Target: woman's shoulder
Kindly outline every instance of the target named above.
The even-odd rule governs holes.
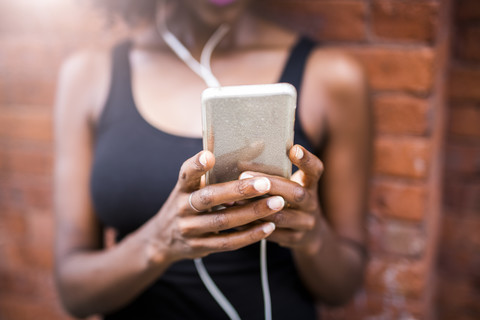
[[[364,103],[347,103],[347,101],[353,101],[356,99],[366,99],[367,89],[368,86],[365,72],[361,64],[352,56],[346,52],[340,49],[317,46],[312,53],[308,62],[305,76],[308,80],[313,88],[323,88],[323,92],[329,102],[328,105],[340,105],[343,107],[325,108],[327,114],[331,112],[349,114],[353,111],[367,111],[368,104]]]
[[[320,136],[324,131],[323,126],[327,126],[332,136],[336,127],[342,131],[347,124],[351,121],[351,114],[364,114],[368,112],[366,103],[358,103],[365,99],[366,89],[366,83],[363,69],[359,63],[351,56],[340,49],[317,45],[310,54],[308,59],[303,78],[302,101],[302,107],[304,115],[303,120],[306,131],[312,141],[320,141]]]
[[[111,48],[107,47],[91,47],[79,50],[73,53],[64,60],[61,66],[58,79],[57,94],[57,108],[63,108],[74,109],[77,114],[80,112],[90,118],[96,116],[100,111],[107,97],[110,80],[111,58]]]
[[[310,56],[307,69],[308,72],[312,73],[314,79],[331,90],[356,90],[356,88],[364,88],[365,84],[365,73],[360,63],[352,56],[346,52],[340,49],[317,45]]]

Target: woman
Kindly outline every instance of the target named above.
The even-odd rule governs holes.
[[[360,284],[365,264],[365,242],[364,219],[369,157],[368,114],[362,73],[355,63],[258,17],[252,12],[249,0],[178,0],[167,3],[166,25],[197,59],[210,35],[223,23],[230,24],[230,30],[214,51],[211,62],[213,72],[222,85],[290,82],[296,86],[299,96],[295,133],[296,144],[289,152],[289,157],[299,169],[290,180],[250,171],[236,181],[201,187],[201,177],[216,163],[213,154],[202,150],[201,135],[200,94],[206,87],[203,81],[184,64],[163,41],[158,32],[160,6],[156,0],[132,1],[103,1],[100,5],[124,15],[132,24],[133,35],[131,41],[120,44],[111,51],[82,52],[69,59],[62,67],[56,105],[56,133],[55,200],[57,219],[56,254],[56,280],[65,308],[76,317],[102,313],[106,319],[224,319],[226,315],[208,293],[197,275],[191,259],[203,257],[208,271],[242,317],[246,319],[262,318],[263,312],[258,266],[258,241],[268,239],[268,262],[274,319],[315,318],[314,303],[340,304],[348,300]],[[104,248],[103,226],[113,227],[118,234],[115,246]],[[206,213],[211,207],[227,203],[237,203],[221,211]],[[254,201],[242,201],[266,194]]]

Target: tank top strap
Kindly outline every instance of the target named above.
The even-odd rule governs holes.
[[[291,50],[286,65],[285,65],[280,78],[280,82],[287,82],[295,86],[297,90],[298,96],[300,96],[301,87],[302,83],[305,66],[311,51],[315,48],[316,44],[313,40],[305,37],[301,37],[294,46]]]
[[[317,44],[317,43],[310,39],[302,36],[292,48],[280,78],[280,82],[284,82],[292,84],[297,89],[297,107],[295,113],[296,119],[294,129],[297,137],[295,143],[301,144],[309,150],[312,151],[313,147],[306,135],[301,124],[299,116],[299,105],[298,101],[301,94],[301,89],[304,72],[307,61],[310,54]]]
[[[135,103],[133,97],[131,85],[131,71],[129,58],[129,54],[133,43],[129,40],[125,40],[115,46],[111,52],[110,86],[105,105],[97,125],[97,131],[103,130],[111,124],[127,116],[134,111]]]

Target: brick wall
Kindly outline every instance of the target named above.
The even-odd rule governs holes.
[[[269,14],[276,19],[305,32],[330,46],[341,48],[353,54],[364,66],[369,78],[374,119],[374,172],[371,183],[370,211],[368,217],[371,257],[365,286],[350,305],[344,308],[324,311],[327,319],[434,319],[436,315],[434,303],[435,283],[435,260],[437,249],[438,227],[441,211],[440,201],[445,103],[444,93],[449,47],[449,1],[417,1],[383,0],[361,1],[352,0],[338,1],[315,1],[271,0]]]
[[[273,19],[312,36],[326,45],[344,49],[359,59],[369,76],[375,136],[375,149],[368,224],[371,258],[365,286],[347,307],[323,311],[327,319],[434,319],[437,308],[444,319],[461,319],[456,315],[467,314],[464,319],[478,318],[478,294],[480,241],[474,231],[479,229],[479,126],[479,84],[478,25],[479,9],[477,0],[454,1],[457,21],[452,43],[456,51],[449,70],[450,0],[263,0],[260,10]],[[74,5],[75,0],[14,1],[0,0],[0,319],[68,319],[59,306],[51,278],[53,220],[51,194],[52,186],[52,107],[57,72],[62,59],[77,48],[87,45],[98,45],[114,41],[84,9]],[[441,221],[442,205],[446,212],[441,229],[440,256],[437,269],[438,225]],[[443,157],[445,113],[449,102],[447,151]],[[450,300],[451,289],[459,294]],[[444,157],[446,161],[444,180],[442,176]],[[448,69],[448,91],[444,90]],[[441,196],[443,180],[445,184],[443,202]],[[437,288],[436,273],[442,278]],[[466,266],[471,266],[468,273],[462,273]]]
[[[90,39],[97,43],[111,41],[106,35],[98,32],[101,24],[84,8],[72,3],[80,1],[49,0],[39,1],[17,0],[0,0],[0,320],[20,319],[69,319],[61,309],[54,288],[52,278],[52,247],[54,224],[52,208],[52,176],[53,154],[52,109],[59,66],[64,58],[79,47],[93,44]]]
[[[453,9],[455,25],[453,29],[452,56],[449,72],[448,94],[449,116],[447,124],[443,207],[444,212],[438,261],[438,269],[439,287],[437,301],[439,309],[440,319],[460,319],[471,320],[480,318],[480,2],[475,0],[456,1]]]

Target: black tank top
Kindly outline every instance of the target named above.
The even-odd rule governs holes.
[[[126,41],[113,49],[111,86],[105,107],[96,128],[94,157],[91,181],[91,192],[96,214],[105,225],[117,229],[118,241],[138,228],[158,212],[176,183],[180,167],[184,161],[202,150],[202,138],[189,138],[166,133],[149,124],[139,113],[133,99],[129,55],[131,43]],[[106,319],[227,319],[226,315],[209,293],[201,281],[191,260],[184,260],[174,264],[154,283],[126,307],[105,316]],[[260,280],[259,243],[231,252],[213,254],[203,259],[206,267],[215,282],[239,313],[242,319],[263,319],[263,299]],[[272,305],[273,319],[316,319],[313,301],[298,277],[290,251],[273,243],[268,243],[268,267]],[[293,46],[279,82],[288,82],[295,86],[299,97],[305,63],[315,43],[303,37]],[[305,135],[299,120],[298,107],[295,128],[295,142],[313,150]]]

